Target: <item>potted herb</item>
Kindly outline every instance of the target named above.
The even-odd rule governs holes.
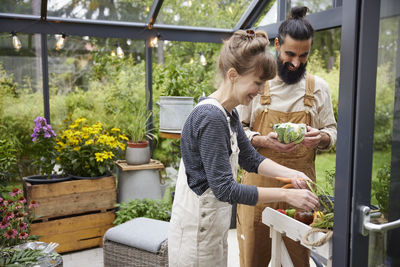
[[[125,133],[128,137],[128,144],[126,152],[126,158],[127,164],[132,165],[146,164],[150,162],[150,152],[149,143],[147,139],[151,139],[155,136],[149,132],[147,128],[147,123],[152,113],[143,108],[137,108],[128,121],[126,119],[127,125],[125,129]]]
[[[98,122],[93,124],[89,124],[86,118],[77,118],[72,124],[68,125],[64,131],[58,136],[56,148],[59,154],[58,161],[63,172],[69,174],[76,179],[91,179],[110,175],[114,166],[114,162],[125,148],[125,142],[127,138],[119,128],[113,128],[109,130],[105,129],[102,123]]]
[[[56,134],[53,129],[51,125],[47,123],[46,119],[43,117],[38,117],[34,120],[35,124],[31,137],[34,144],[33,146],[35,153],[32,154],[33,161],[32,164],[38,168],[41,174],[42,175],[36,175],[25,177],[24,180],[32,184],[49,183],[64,181],[69,179],[69,177],[64,175],[59,175],[54,173],[54,167],[56,163],[57,153],[55,148],[56,142]]]

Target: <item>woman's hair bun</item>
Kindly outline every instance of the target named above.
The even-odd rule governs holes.
[[[291,10],[291,18],[294,19],[301,19],[305,17],[308,10],[308,8],[304,6],[300,7],[293,7]]]

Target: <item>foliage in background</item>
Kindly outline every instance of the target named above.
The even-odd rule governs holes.
[[[121,151],[125,149],[125,141],[127,141],[127,137],[120,133],[120,128],[112,128],[108,131],[100,122],[90,125],[85,118],[79,118],[69,125],[67,129],[60,133],[57,139],[57,144],[56,148],[59,154],[58,162],[62,171],[67,174],[85,177],[96,177],[105,175],[111,172],[114,166],[114,162],[119,156]]]
[[[12,145],[12,144],[7,142],[6,140],[1,140],[0,138],[0,187],[5,186],[8,181],[12,180],[16,171],[17,158],[16,154],[16,150]],[[1,194],[1,189],[0,192]]]
[[[32,211],[31,215],[28,214],[28,209],[26,201],[20,189],[15,188],[10,192],[8,193],[8,197],[4,196],[4,198],[0,197],[0,219],[1,217],[0,226],[0,248],[13,246],[27,242],[27,240],[37,240],[38,236],[30,236],[30,225],[34,217],[34,209],[38,206],[37,202],[32,200],[29,204],[29,207]]]
[[[115,225],[118,225],[138,217],[145,217],[159,220],[170,221],[171,203],[167,202],[163,200],[154,200],[146,198],[142,200],[138,199],[126,202],[121,203],[116,205],[119,209],[116,213],[116,218],[114,222]]]
[[[376,198],[378,206],[380,210],[384,215],[387,219],[387,214],[389,206],[389,201],[390,179],[390,166],[386,165],[384,166],[378,170],[376,177],[377,179],[372,181],[372,191]]]
[[[33,266],[40,266],[37,263],[39,258],[45,255],[42,250],[33,250],[29,248],[21,249],[16,249],[7,247],[5,248],[0,248],[0,267],[7,267],[14,266],[12,267]]]

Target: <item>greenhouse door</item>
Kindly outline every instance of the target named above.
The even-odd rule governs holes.
[[[383,266],[400,266],[400,66],[400,0],[355,0],[353,1],[343,1],[342,20],[341,69],[339,99],[338,131],[335,194],[335,209],[333,247],[333,266],[341,267],[346,266],[374,267]]]

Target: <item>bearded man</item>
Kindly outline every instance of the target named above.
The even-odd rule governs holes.
[[[248,106],[239,106],[238,111],[247,135],[254,147],[263,155],[283,165],[303,172],[309,177],[315,181],[315,158],[317,149],[322,150],[328,150],[335,144],[337,134],[329,87],[325,81],[318,77],[305,72],[313,40],[314,30],[309,21],[304,18],[307,12],[307,7],[294,7],[291,11],[291,17],[284,21],[279,28],[278,36],[274,41],[278,55],[277,60],[278,72],[275,78],[266,83],[264,94],[254,98]],[[274,203],[269,205],[260,205],[254,206],[238,205],[237,212],[237,235],[240,253],[240,267],[268,266],[271,256],[271,241],[268,227],[261,222],[261,213],[267,206],[277,209],[285,209],[289,208],[286,203]],[[286,122],[301,123],[308,125],[304,140],[299,144],[283,144],[278,141],[278,136],[273,130],[273,124]],[[283,238],[294,266],[298,267],[309,266],[310,254],[309,250],[288,238]],[[254,173],[244,173],[242,177],[243,184],[267,187],[282,187],[283,183],[274,179],[269,179]]]

